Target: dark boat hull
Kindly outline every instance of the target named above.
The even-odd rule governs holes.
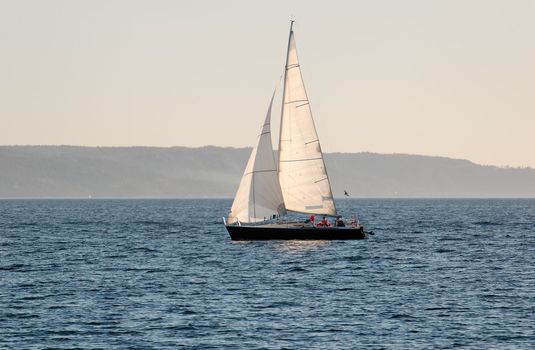
[[[228,231],[232,240],[351,240],[364,239],[368,238],[368,233],[362,228],[357,228],[345,227],[341,228],[333,227],[324,228],[308,227],[273,227],[225,225]]]

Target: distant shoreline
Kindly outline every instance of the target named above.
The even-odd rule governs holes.
[[[213,145],[195,146],[145,146],[141,145],[121,146],[97,146],[67,145],[62,144],[54,145],[45,145],[15,144],[9,145],[0,145],[0,149],[5,148],[58,148],[89,149],[111,149],[141,149],[168,150],[177,149],[196,150],[211,149],[244,150],[250,151],[253,148],[249,147],[217,146]],[[403,153],[378,153],[366,151],[352,152],[346,152],[335,151],[327,153],[335,155],[366,154],[371,154],[389,156],[411,156],[437,158],[463,161],[467,161],[480,166],[489,167],[494,167],[502,169],[522,169],[535,170],[535,167],[520,165],[519,166],[509,165],[484,164],[461,158],[455,158],[446,156]],[[275,154],[278,150],[274,150]]]
[[[39,198],[62,199],[83,199],[88,197],[106,199],[202,199],[233,198],[244,170],[251,148],[240,148],[208,146],[195,148],[181,147],[146,147],[142,146],[122,147],[48,146],[0,146],[0,199],[35,199]],[[325,153],[325,161],[335,198],[342,200],[345,189],[354,199],[386,198],[390,199],[475,198],[535,198],[535,169],[477,165],[467,160],[404,154],[379,154],[363,152],[359,153]]]

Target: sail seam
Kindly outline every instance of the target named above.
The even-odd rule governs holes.
[[[286,208],[287,212],[297,213],[306,214],[311,214],[312,212],[308,211],[299,210],[291,209]],[[314,212],[313,213],[317,215],[323,215],[327,217],[335,217],[338,215],[327,212],[320,211],[322,212]]]
[[[305,102],[309,103],[310,102],[306,99],[301,99],[303,100],[295,100],[286,102],[283,104],[287,104],[299,102]]]
[[[250,172],[244,173],[243,176],[245,176],[251,174],[265,172],[275,172],[278,170],[274,169],[276,170],[254,170]]]
[[[280,162],[292,162],[303,161],[318,160],[322,159],[321,157],[317,157],[315,158],[299,159],[284,160],[280,160]]]

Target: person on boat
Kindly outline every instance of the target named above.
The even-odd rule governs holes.
[[[310,215],[309,220],[309,221],[314,227],[315,223],[315,215]]]
[[[327,220],[325,216],[323,216],[322,220],[315,226],[320,227],[330,227],[331,225],[329,221]]]
[[[358,217],[353,216],[352,218],[351,225],[351,226],[355,228],[359,228],[361,227]]]
[[[342,216],[338,216],[337,218],[336,216],[335,225],[337,227],[345,227],[345,224],[341,217]]]

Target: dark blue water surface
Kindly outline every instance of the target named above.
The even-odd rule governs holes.
[[[231,242],[221,220],[231,206],[231,200],[206,200],[0,200],[0,348],[25,349],[70,348],[131,349],[221,348],[274,349],[333,348],[410,349],[414,348],[529,349],[535,348],[535,200],[338,200],[339,211],[348,216],[357,211],[362,222],[377,233],[366,241]]]

